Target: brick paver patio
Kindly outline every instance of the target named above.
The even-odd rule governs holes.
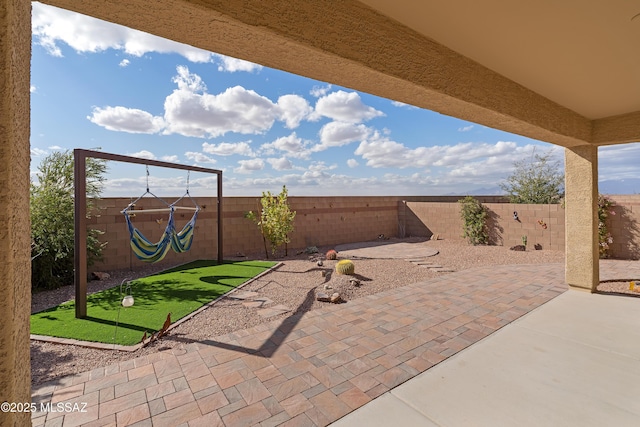
[[[87,411],[36,413],[32,418],[34,426],[190,426],[308,426],[328,424],[476,342],[567,290],[564,280],[564,266],[559,264],[491,266],[449,274],[402,288],[290,317],[285,322],[274,322],[188,345],[185,349],[165,351],[41,384],[33,389],[33,402],[67,403]],[[607,261],[600,264],[602,279],[640,276],[639,262]]]

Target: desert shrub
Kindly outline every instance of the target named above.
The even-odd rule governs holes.
[[[43,159],[38,168],[37,182],[31,182],[30,195],[30,207],[32,250],[32,289],[50,289],[73,283],[74,273],[74,170],[73,153],[69,151],[56,151]],[[88,158],[86,165],[87,199],[87,215],[91,214],[102,190],[106,165],[106,161]],[[87,232],[87,260],[89,265],[100,258],[105,244],[99,241],[98,237],[102,232],[90,228]]]
[[[507,193],[510,202],[516,204],[554,204],[560,202],[564,194],[564,175],[558,161],[552,161],[552,151],[542,154],[537,154],[534,149],[531,154],[530,158],[521,160],[514,162],[514,171],[504,182],[500,184],[500,188]]]
[[[270,243],[272,254],[276,254],[277,248],[290,242],[289,235],[293,230],[293,223],[296,213],[295,211],[291,211],[287,201],[288,193],[285,185],[279,195],[273,195],[269,192],[263,192],[261,200],[261,210],[259,215],[252,211],[247,212],[244,216],[255,222],[260,228],[265,248],[265,255],[268,259],[268,252],[266,243],[267,239]],[[285,256],[286,254],[286,245],[285,247]]]
[[[611,234],[608,230],[607,219],[610,215],[616,215],[612,208],[613,206],[613,201],[602,195],[599,195],[598,200],[598,216],[599,252],[600,258],[607,258],[610,256],[609,249],[613,241]]]
[[[459,200],[461,207],[460,213],[463,221],[463,237],[467,239],[472,245],[488,244],[488,232],[486,224],[488,213],[486,207],[476,199],[470,196],[468,196],[463,199]]]

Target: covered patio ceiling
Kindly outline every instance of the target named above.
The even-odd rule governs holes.
[[[598,119],[640,111],[640,2],[633,0],[588,1],[580,0],[544,0],[532,2],[519,2],[499,0],[454,0],[446,2],[418,2],[411,0],[361,0],[366,4],[422,34],[549,99],[589,119]]]
[[[586,2],[579,0],[516,2],[509,0],[453,0],[449,1],[369,0],[336,2],[332,0],[224,0],[160,0],[151,9],[147,0],[43,0],[50,4],[212,51],[411,104],[474,122],[567,147],[612,144],[640,141],[640,4],[635,0],[609,0],[605,2]]]

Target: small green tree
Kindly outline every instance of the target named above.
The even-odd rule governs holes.
[[[291,211],[287,201],[288,193],[285,185],[279,195],[273,195],[269,192],[262,192],[261,204],[262,208],[259,217],[254,211],[249,211],[245,216],[255,222],[260,228],[263,239],[265,250],[265,257],[269,257],[266,243],[267,239],[270,243],[272,254],[276,254],[277,248],[290,242],[288,235],[293,231],[293,223],[296,213],[295,211]],[[285,245],[285,255],[287,254]]]
[[[56,151],[43,159],[38,168],[36,183],[31,182],[30,195],[30,207],[32,250],[32,289],[49,289],[73,283],[74,268],[74,208],[73,153],[69,151]],[[102,190],[106,165],[106,161],[89,158],[86,163],[87,201],[87,214],[90,215]],[[89,229],[87,235],[87,256],[89,265],[100,258],[105,244],[98,241],[98,235],[103,234],[99,230]]]
[[[470,196],[467,196],[463,199],[459,200],[461,207],[460,213],[463,221],[463,237],[467,239],[473,245],[488,244],[489,237],[486,224],[488,213],[486,207],[476,199]]]
[[[549,151],[543,154],[537,154],[534,148],[529,159],[525,159],[514,162],[514,171],[503,183],[499,184],[500,188],[506,192],[511,203],[522,204],[551,204],[560,202],[564,194],[564,175],[561,171],[559,161],[552,161],[552,152]]]

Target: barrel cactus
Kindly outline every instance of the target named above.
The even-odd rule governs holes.
[[[326,252],[325,258],[328,260],[336,260],[337,258],[337,252],[334,250],[332,249]]]
[[[336,265],[336,271],[338,274],[349,275],[353,275],[355,270],[355,267],[353,262],[349,260],[340,260]]]

